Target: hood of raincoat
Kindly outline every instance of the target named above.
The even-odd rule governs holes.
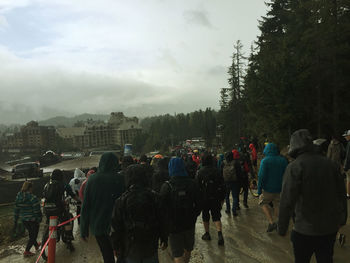
[[[255,148],[254,145],[255,144],[249,144],[249,147],[251,150]]]
[[[268,143],[265,147],[263,153],[266,156],[275,156],[279,155],[278,148],[276,144],[272,143]]]
[[[100,160],[98,169],[98,173],[102,174],[106,172],[117,172],[119,169],[119,162],[118,158],[115,154],[111,152],[107,152],[102,155]]]
[[[147,182],[148,177],[147,176],[143,165],[139,164],[135,164],[127,167],[126,172],[125,183],[126,181],[126,187],[129,187],[133,185],[144,186],[145,188],[148,184],[148,180]]]
[[[172,158],[169,163],[168,168],[169,172],[169,176],[188,176],[188,175],[186,171],[184,162],[181,158],[175,157],[177,158]]]
[[[313,147],[313,142],[312,137],[310,133],[307,129],[302,129],[295,131],[291,136],[289,149],[288,153],[291,157],[295,158],[299,155],[304,152],[312,151]]]
[[[85,177],[85,173],[83,172],[78,168],[76,168],[74,172],[74,178],[80,178]]]
[[[240,158],[240,156],[238,150],[234,150],[232,151],[233,155],[233,159],[236,160]]]

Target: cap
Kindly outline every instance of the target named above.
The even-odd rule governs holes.
[[[342,136],[346,137],[344,136],[350,136],[350,130],[347,130],[347,132],[346,130]]]

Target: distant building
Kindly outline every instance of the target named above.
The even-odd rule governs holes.
[[[46,150],[54,146],[56,141],[56,132],[54,126],[39,126],[37,122],[32,121],[21,127],[19,132],[11,133],[13,134],[6,134],[3,144],[3,149],[9,151],[13,150],[26,151],[31,151]]]
[[[57,134],[62,138],[68,142],[75,148],[83,149],[90,148],[98,148],[118,146],[122,148],[124,144],[131,143],[135,137],[142,132],[142,129],[138,122],[138,118],[134,117],[125,117],[122,112],[112,112],[110,118],[107,123],[100,121],[95,122],[91,120],[87,121],[84,127],[61,128],[57,128]]]

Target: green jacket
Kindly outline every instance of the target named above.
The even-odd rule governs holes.
[[[30,193],[26,192],[18,192],[17,196],[16,196],[14,213],[15,221],[18,221],[19,218],[22,221],[34,221],[39,223],[42,219],[42,215],[40,207],[40,202],[38,198],[34,195]]]
[[[99,164],[98,171],[89,177],[84,194],[84,199],[81,212],[81,221],[80,228],[82,237],[88,237],[89,229],[94,236],[109,235],[110,231],[111,219],[115,200],[124,192],[125,188],[124,178],[118,173],[119,167],[119,162],[117,156],[110,152],[102,154]]]

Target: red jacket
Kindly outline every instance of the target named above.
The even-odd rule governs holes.
[[[257,153],[256,149],[253,144],[250,144],[249,147],[251,151],[251,156],[252,160],[257,160]]]

